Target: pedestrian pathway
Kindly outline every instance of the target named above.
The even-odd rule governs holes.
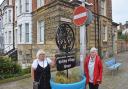
[[[103,81],[102,84],[101,84],[99,89],[128,89],[128,55],[127,57],[128,52],[123,52],[125,53],[121,53],[117,55],[117,60],[122,63],[122,65],[119,69],[118,74],[117,72],[113,75],[115,76],[112,76],[110,71],[109,71],[104,67],[103,77]],[[23,79],[18,81],[2,84],[0,85],[0,89],[32,89],[32,82],[31,78],[25,78],[27,79]]]
[[[114,72],[116,73],[112,76],[110,71],[109,71],[104,67],[103,79],[103,83],[101,84],[100,89],[128,89],[128,55],[127,57],[128,53],[128,52],[123,52],[125,53],[121,53],[116,56],[117,60],[118,61],[122,63],[121,67],[119,68],[118,72]]]
[[[11,82],[0,85],[0,89],[32,89],[32,82],[31,78],[25,78],[27,79],[18,80],[20,81]]]

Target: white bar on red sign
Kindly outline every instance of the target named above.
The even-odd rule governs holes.
[[[85,12],[74,16],[74,19],[77,19],[87,16],[87,12]]]

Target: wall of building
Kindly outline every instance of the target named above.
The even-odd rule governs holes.
[[[53,3],[47,6],[48,7],[43,7],[39,9],[36,10],[38,11],[34,11],[33,14],[33,26],[32,24],[33,28],[33,34],[32,39],[33,37],[33,43],[32,47],[33,51],[33,58],[35,58],[36,53],[39,49],[43,49],[45,50],[47,55],[52,56],[54,53],[55,55],[56,50],[58,49],[55,42],[56,42],[55,39],[56,32],[58,28],[59,24],[63,23],[64,22],[60,20],[63,20],[60,18],[64,18],[70,20],[72,23],[73,11],[73,10],[69,5],[59,1],[54,1],[50,3]],[[38,30],[37,26],[38,26],[37,22],[41,20],[44,20],[45,24],[44,37],[44,43],[42,44],[38,44],[37,41],[37,34],[38,36],[37,30]],[[71,26],[74,27],[74,26],[71,22]],[[76,33],[75,29],[73,29],[75,33]],[[77,45],[79,43],[78,41]]]
[[[2,20],[2,16],[0,14],[0,54],[2,54],[4,50],[4,38],[3,33]]]
[[[79,55],[79,41],[80,43],[79,34],[79,27],[74,26],[72,22],[73,16],[73,11],[74,9],[70,3],[66,3],[61,0],[44,0],[44,5],[40,7],[37,7],[37,0],[28,0],[29,2],[29,10],[30,11],[26,12],[26,5],[25,1],[27,0],[21,0],[21,4],[19,4],[20,0],[15,0],[15,11],[14,15],[12,12],[11,16],[14,16],[15,13],[15,47],[17,48],[18,52],[18,57],[19,63],[23,64],[26,63],[31,62],[30,60],[35,58],[36,53],[39,49],[43,49],[45,50],[47,55],[50,56],[51,56],[56,53],[57,48],[58,49],[55,42],[55,37],[57,29],[59,25],[60,24],[64,22],[63,20],[68,21],[70,21],[70,25],[71,25],[75,33],[75,45],[74,47],[78,52]],[[93,3],[93,7],[91,9],[95,14],[95,17],[91,24],[88,26],[87,31],[87,50],[88,50],[92,47],[97,46],[95,47],[100,47],[99,50],[103,53],[109,50],[112,50],[112,15],[111,8],[112,10],[111,1],[112,0],[105,0],[107,5],[106,6],[105,8],[106,14],[105,16],[101,15],[100,10],[101,12],[101,4],[96,2],[96,0],[89,0],[87,1]],[[37,33],[38,27],[38,22],[41,20],[45,21],[44,22],[44,39],[43,43],[38,43],[37,39],[39,34]],[[4,35],[7,31],[7,37],[5,34],[5,37],[7,41],[5,44],[8,44],[9,35],[8,37],[9,31],[13,31],[13,24],[11,23],[3,23],[4,25]],[[25,23],[29,23],[29,34],[30,32],[29,39],[31,41],[27,42],[25,40],[26,37],[25,32],[26,32],[25,27]],[[20,31],[19,26],[22,25],[22,40],[20,43]],[[12,8],[13,7],[7,8],[5,8],[3,12],[3,17],[5,21],[5,12]],[[98,31],[98,26],[97,28],[98,23],[94,21],[97,21],[97,17],[99,17],[99,34]],[[107,35],[107,40],[104,41],[105,35],[106,33]],[[105,33],[104,26],[108,27],[107,28],[107,30]],[[21,5],[22,7],[21,13],[20,11]],[[99,43],[98,40],[98,33],[99,35]],[[11,43],[10,41],[11,45],[13,42],[13,38]],[[5,2],[6,0],[4,1],[4,5],[6,5]],[[96,15],[97,13],[100,15]],[[96,6],[100,5],[99,6],[99,7]]]
[[[32,36],[32,13],[31,15],[32,11],[32,0],[16,0],[15,3],[16,3],[15,8],[15,44],[16,44],[15,46],[17,50],[18,54],[18,62],[22,65],[23,69],[26,65],[24,64],[29,63],[31,63],[31,52]],[[23,48],[24,50],[24,51],[22,50]],[[28,33],[28,38],[27,36]],[[20,27],[21,25],[21,29]]]
[[[3,27],[4,39],[5,40],[4,43],[4,51],[7,52],[12,49],[13,49],[13,4],[14,6],[13,1],[15,0],[9,1],[10,0],[7,0],[3,1],[4,2],[0,5],[5,9],[3,9],[2,14],[3,18],[3,22],[1,23],[3,23]]]
[[[123,52],[128,51],[128,42],[127,42],[123,40],[118,40],[117,43],[117,53],[119,53]]]
[[[88,26],[87,31],[87,47],[88,51],[91,47],[95,47],[94,46],[98,48],[99,51],[100,49],[101,56],[105,56],[104,55],[107,51],[112,50],[112,13],[111,13],[112,11],[111,0],[106,0],[104,1],[104,5],[103,4],[103,2],[99,1],[98,3],[97,0],[87,0],[88,2],[93,3],[93,7],[92,5],[91,9],[94,13],[93,12],[94,16],[94,19],[90,25]],[[103,9],[103,5],[104,7],[104,11]],[[98,29],[98,25],[99,23],[99,27]]]

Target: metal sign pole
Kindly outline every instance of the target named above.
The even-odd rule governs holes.
[[[86,25],[85,24],[81,26],[80,27],[80,65],[81,69],[80,67],[81,71],[81,75],[84,75],[84,61],[86,53]],[[83,6],[85,7],[85,4],[83,2],[82,5]]]
[[[80,67],[81,71],[82,76],[84,73],[84,60],[86,53],[85,55],[86,51],[86,26],[84,25],[83,24],[80,28],[80,65],[81,69]]]

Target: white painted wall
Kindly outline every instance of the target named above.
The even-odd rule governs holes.
[[[20,13],[20,0],[16,0],[17,10],[17,16],[19,16],[23,14],[30,13],[32,12],[32,0],[29,0],[29,12],[26,12],[25,9],[26,5],[25,7],[25,1],[27,0],[21,0],[22,9],[22,13]]]
[[[16,36],[14,36],[18,38],[14,38],[18,40],[16,41],[18,45],[19,44],[31,44],[32,42],[32,16],[31,11],[32,13],[32,0],[27,1],[29,2],[29,13],[28,11],[27,13],[25,8],[26,8],[25,4],[26,6],[25,1],[27,0],[21,0],[22,9],[22,13],[20,13],[20,0],[16,0],[15,4],[16,3],[15,9],[16,7],[17,9],[15,13],[16,13],[15,16],[16,14],[15,18],[17,22],[17,27],[14,29],[17,29],[17,32],[15,32]],[[26,31],[25,27],[25,23],[28,23],[29,25],[29,40],[31,41],[27,42],[25,40],[26,35],[25,31],[26,33],[25,29]],[[20,32],[19,25],[22,25],[22,42],[20,42]]]
[[[4,14],[3,14],[3,31],[4,31],[4,50],[6,52],[10,50],[13,48],[13,9],[11,7],[8,7],[4,10]],[[9,31],[11,31],[11,37],[9,38]],[[9,18],[10,18],[10,21],[9,21]],[[11,11],[11,13],[9,11]],[[10,38],[12,38],[10,39]],[[10,41],[9,41],[10,40]]]
[[[9,0],[9,5],[12,5],[12,0]]]
[[[24,16],[22,17],[18,17],[17,20],[17,36],[18,34],[17,39],[18,41],[17,42],[18,44],[31,44],[32,40],[32,20],[31,16],[26,17],[28,16]],[[30,33],[29,31],[30,35],[29,36],[30,42],[28,42],[26,43],[25,40],[26,35],[25,32],[26,28],[25,30],[25,23],[29,23],[29,29]],[[20,42],[20,32],[19,25],[22,25],[22,42]]]
[[[1,53],[3,48],[4,50],[4,40],[2,39],[4,39],[3,35],[3,31],[2,24],[3,20],[1,16],[0,17],[0,51]]]

